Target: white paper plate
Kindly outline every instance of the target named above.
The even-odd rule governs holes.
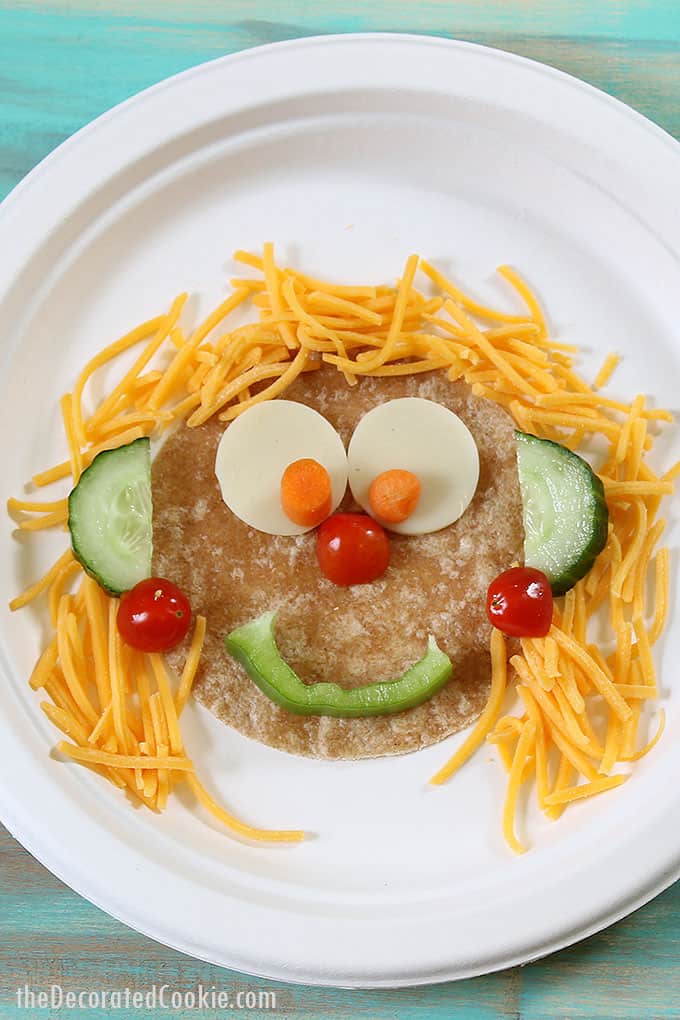
[[[254,50],[206,65],[164,82],[102,117],[58,149],[21,184],[0,210],[1,428],[5,495],[18,494],[29,475],[63,455],[57,401],[88,354],[167,304],[180,289],[195,291],[192,312],[198,314],[223,294],[233,248],[275,240],[281,257],[340,280],[393,280],[411,251],[424,253],[490,298],[511,299],[491,274],[505,260],[518,266],[539,289],[557,336],[584,346],[589,372],[612,347],[626,356],[615,387],[628,397],[640,389],[674,407],[680,368],[677,326],[680,148],[666,134],[621,104],[561,73],[498,51],[434,39],[392,36],[314,38]],[[516,860],[499,834],[504,777],[492,751],[483,752],[445,789],[426,789],[426,780],[461,738],[410,756],[355,763],[308,762],[249,742],[194,706],[186,718],[187,749],[222,798],[240,815],[267,826],[302,826],[317,837],[288,848],[251,847],[233,841],[179,796],[161,819],[133,809],[118,793],[81,768],[49,758],[55,734],[25,682],[43,635],[37,613],[8,614],[5,603],[63,548],[63,533],[18,545],[7,528],[2,548],[2,690],[0,782],[1,819],[26,847],[75,890],[143,933],[202,959],[278,979],[356,986],[391,986],[465,977],[529,960],[601,928],[656,894],[680,874],[680,698],[668,688],[680,654],[677,625],[657,651],[668,721],[666,737],[623,788],[570,810],[557,825],[529,813],[525,835],[534,849]],[[657,446],[661,464],[679,454],[665,438]]]

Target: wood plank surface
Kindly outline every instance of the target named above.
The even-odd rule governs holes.
[[[52,0],[44,3],[0,2],[0,198],[58,143],[101,112],[152,83],[202,61],[262,43],[317,33],[348,31],[413,31],[466,39],[505,49],[557,66],[619,97],[680,138],[680,3],[676,0],[583,0],[454,2],[450,0],[361,2],[334,0],[314,5],[288,0],[260,2],[249,0]],[[152,1017],[161,1014],[202,1018],[233,1014],[254,1017],[421,1020],[520,1018],[524,1020],[631,1019],[680,1018],[680,883],[627,919],[583,943],[534,964],[477,979],[428,988],[369,992],[303,988],[255,979],[197,962],[134,933],[70,891],[31,857],[0,826],[0,1020],[22,1017]],[[227,991],[235,999],[239,993],[276,993],[276,1008],[153,1010],[148,1008],[20,1009],[16,988],[47,989],[54,983],[71,992],[130,988],[144,993],[165,983],[170,991]]]

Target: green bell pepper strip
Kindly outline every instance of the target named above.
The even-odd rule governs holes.
[[[449,656],[440,650],[433,636],[429,637],[427,651],[423,657],[396,679],[377,682],[347,690],[335,683],[325,682],[305,685],[280,655],[274,635],[275,612],[268,612],[229,633],[225,639],[226,649],[245,669],[250,678],[272,701],[290,712],[301,715],[316,715],[349,718],[389,714],[414,707],[428,700],[446,684],[452,673],[453,667]]]

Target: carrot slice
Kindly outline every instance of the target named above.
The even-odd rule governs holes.
[[[325,467],[312,458],[304,458],[293,462],[286,468],[282,476],[280,490],[282,507],[287,516],[296,524],[306,527],[313,527],[319,524],[330,514],[332,507],[332,494],[330,477]]]
[[[405,520],[414,512],[420,496],[421,486],[418,477],[410,471],[401,469],[392,469],[382,473],[373,480],[369,489],[369,503],[374,515],[389,523],[399,523]]]

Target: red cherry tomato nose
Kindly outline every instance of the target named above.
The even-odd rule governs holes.
[[[541,571],[526,567],[516,567],[508,570],[497,576],[489,587],[487,595],[487,615],[492,625],[509,636],[523,637],[541,637],[546,635],[551,627],[553,608],[553,598],[549,580]]]
[[[330,516],[320,526],[317,533],[316,554],[320,569],[324,576],[337,585],[344,586],[369,583],[380,577],[387,569],[390,558],[390,544],[387,534],[380,524],[366,514],[354,513],[338,513]]]
[[[189,629],[191,621],[191,609],[188,599],[174,583],[163,578],[149,578],[140,582],[121,596],[117,617],[118,629],[125,643],[139,650],[149,652],[160,652],[169,650],[183,640]]]

